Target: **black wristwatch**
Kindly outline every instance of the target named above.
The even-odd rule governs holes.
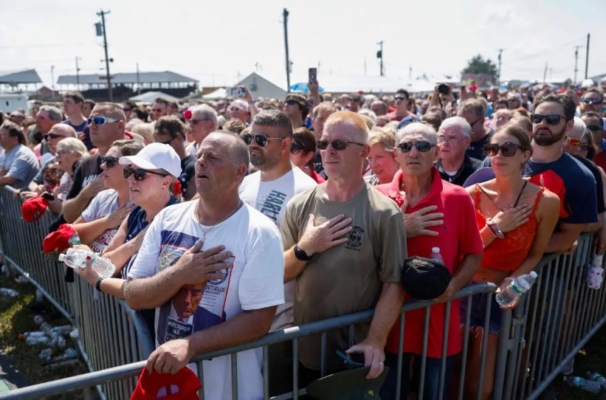
[[[101,282],[105,279],[101,277],[100,276],[96,282],[95,287],[97,291],[102,292],[101,286]]]
[[[294,254],[297,259],[303,261],[307,261],[311,259],[312,257],[307,255],[307,253],[301,249],[299,247],[297,243],[294,247]]]

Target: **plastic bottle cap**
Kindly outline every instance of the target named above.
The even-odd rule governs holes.
[[[531,271],[530,274],[531,277],[536,279],[538,276],[536,272],[535,271]]]
[[[65,259],[65,254],[59,254],[59,256],[58,260],[61,262],[63,262]]]
[[[433,247],[432,249],[432,253],[440,253],[440,248],[438,247]]]

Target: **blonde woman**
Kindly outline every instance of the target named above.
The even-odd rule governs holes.
[[[391,183],[395,174],[399,170],[399,165],[396,158],[395,147],[395,135],[392,130],[384,128],[375,127],[370,133],[368,143],[371,149],[367,157],[368,164],[372,174],[367,179],[371,185],[375,185]]]

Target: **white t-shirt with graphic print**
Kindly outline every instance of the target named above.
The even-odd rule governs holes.
[[[245,204],[228,219],[213,227],[201,225],[195,214],[198,201],[191,201],[163,209],[154,219],[150,225],[136,259],[128,274],[129,279],[138,279],[152,276],[173,265],[200,238],[206,236],[202,250],[221,245],[234,255],[232,268],[223,270],[226,277],[206,284],[203,295],[198,305],[202,310],[195,313],[201,316],[191,329],[195,332],[218,322],[231,319],[245,311],[266,308],[284,303],[284,262],[282,241],[278,228],[257,210]],[[254,400],[263,398],[262,349],[254,349],[238,353],[238,392],[241,400]],[[203,362],[203,381],[205,398],[211,400],[231,399],[231,368],[230,355]],[[167,326],[166,321],[159,321],[162,307],[157,307],[155,319],[155,330],[161,336],[165,332],[158,332],[158,326]],[[195,364],[190,364],[190,368],[196,373]],[[164,341],[164,337],[157,337],[156,342]]]

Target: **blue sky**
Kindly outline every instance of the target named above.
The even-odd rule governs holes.
[[[93,1],[59,0],[32,0],[25,2],[0,0],[4,17],[0,29],[0,70],[36,68],[47,85],[51,82],[51,66],[55,66],[55,76],[75,73],[75,57],[79,57],[81,73],[103,73],[103,51],[100,38],[95,37],[94,27],[99,9],[112,10],[106,18],[113,72],[132,72],[138,63],[141,71],[170,70],[199,79],[206,85],[232,84],[238,75],[242,77],[255,70],[281,86],[285,86],[283,32],[281,14],[284,7],[290,10],[289,27],[290,56],[293,63],[292,81],[305,79],[308,67],[320,64],[319,81],[323,74],[378,75],[379,67],[375,56],[378,41],[384,41],[386,75],[407,79],[412,65],[412,75],[458,73],[472,56],[479,53],[496,61],[498,48],[503,48],[502,78],[542,79],[546,62],[551,69],[547,78],[572,77],[574,68],[574,46],[579,44],[579,78],[584,76],[586,33],[592,33],[589,76],[606,73],[606,53],[603,41],[606,37],[606,0],[440,0],[371,2],[335,0],[194,1],[121,0]]]

